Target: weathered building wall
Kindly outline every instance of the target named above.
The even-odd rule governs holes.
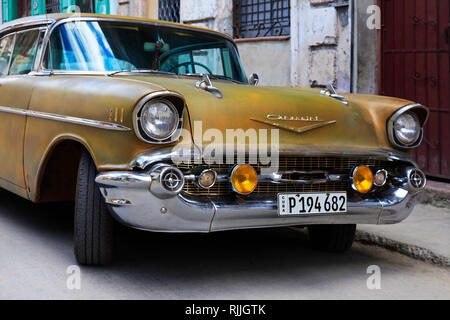
[[[231,35],[233,34],[233,1],[229,0],[204,0],[200,1],[196,0],[180,0],[180,19],[182,23],[213,29]]]
[[[259,75],[260,81],[260,85],[285,86],[290,86],[290,65],[291,53],[290,42],[289,40],[285,41],[262,41],[238,42],[238,48],[240,53],[244,68],[247,74],[256,73]]]
[[[330,6],[329,1],[293,0],[292,15],[296,19],[291,19],[291,24],[299,24],[292,28],[293,32],[291,35],[292,50],[292,68],[291,81],[293,86],[310,87],[323,87],[332,81],[339,91],[350,91],[351,77],[351,26],[348,6],[340,7]]]
[[[275,85],[290,86],[290,45],[289,41],[244,41],[238,43],[238,47],[243,64],[247,75],[251,73],[257,73],[260,77],[260,85]],[[188,24],[217,30],[233,36],[233,1],[229,0],[181,0],[180,5],[180,12],[181,22]]]
[[[335,0],[291,0],[291,39],[251,41],[239,39],[238,46],[246,73],[256,73],[261,77],[260,85],[298,86],[303,87],[321,87],[332,81],[339,91],[350,92],[353,83],[353,91],[364,93],[378,93],[378,30],[367,28],[367,8],[371,5],[377,4],[377,0],[351,0],[347,2]],[[233,0],[180,0],[180,17],[182,23],[214,29],[232,35],[233,33]],[[118,15],[158,19],[158,0],[117,0],[116,11]],[[353,64],[352,65],[351,9],[355,11],[353,24],[354,36]],[[343,3],[354,4],[356,8],[342,7]]]
[[[158,18],[158,0],[117,0],[118,3],[117,12],[118,15],[156,19]]]
[[[373,27],[369,28],[367,22],[373,12],[367,12],[369,7],[377,4],[378,0],[356,0],[356,28],[355,49],[357,57],[356,67],[357,73],[356,71],[357,92],[360,93],[378,94],[378,86],[379,66],[378,55],[379,41],[378,36],[379,30]],[[370,24],[373,21],[369,21]]]

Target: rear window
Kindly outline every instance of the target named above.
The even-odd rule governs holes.
[[[8,71],[8,67],[12,51],[12,47],[13,43],[14,35],[10,35],[5,37],[0,40],[0,76],[2,76],[6,75]]]
[[[37,48],[39,34],[39,30],[33,30],[31,31],[24,32],[16,35],[16,40],[9,74],[12,75],[28,74],[32,70]]]

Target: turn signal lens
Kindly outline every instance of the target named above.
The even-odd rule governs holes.
[[[234,191],[240,194],[244,194],[245,195],[249,194],[253,192],[257,185],[257,174],[255,170],[252,166],[248,165],[237,165],[233,170],[231,176],[231,180]]]
[[[200,174],[198,179],[198,183],[200,186],[201,187],[205,189],[208,189],[214,186],[215,182],[216,182],[217,174],[214,170],[208,169],[206,170],[205,170]]]
[[[374,184],[379,187],[380,187],[384,186],[387,180],[388,174],[386,170],[382,169],[377,171],[374,177]]]
[[[371,169],[365,166],[358,166],[358,167],[354,169],[353,174],[353,186],[352,184],[353,189],[361,193],[366,193],[370,191],[373,185],[374,181],[373,173],[372,173]]]

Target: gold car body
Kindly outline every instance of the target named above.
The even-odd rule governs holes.
[[[0,77],[0,186],[34,202],[73,200],[73,188],[76,176],[77,155],[83,147],[90,153],[100,173],[116,172],[131,172],[136,169],[136,159],[141,155],[149,155],[170,149],[179,142],[187,147],[209,143],[194,135],[191,140],[183,139],[167,144],[151,144],[140,140],[134,131],[133,112],[137,104],[149,94],[169,92],[181,95],[185,101],[183,128],[191,133],[196,121],[202,120],[203,130],[214,128],[220,130],[225,137],[226,129],[279,129],[280,153],[285,154],[314,156],[335,155],[360,156],[387,159],[400,159],[416,166],[411,157],[412,150],[396,148],[389,139],[386,127],[388,119],[398,110],[415,103],[401,99],[368,95],[344,94],[343,98],[346,103],[328,96],[319,90],[282,87],[261,87],[216,80],[213,84],[224,94],[221,99],[195,86],[199,79],[193,78],[153,75],[119,74],[110,76],[92,73],[48,73],[40,67],[29,74]],[[228,36],[209,30],[165,22],[121,17],[93,15],[82,15],[75,18],[69,15],[61,14],[21,19],[1,27],[0,36],[26,28],[37,27],[51,29],[53,25],[72,19],[104,19],[123,20],[151,24],[162,24],[179,28],[193,28],[228,38]],[[331,123],[315,130],[300,132],[294,130],[314,124],[318,120]],[[427,109],[419,106],[418,112],[423,126],[427,117]]]

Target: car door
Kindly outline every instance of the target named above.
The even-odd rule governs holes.
[[[23,168],[23,145],[26,121],[26,114],[33,86],[33,78],[27,74],[32,71],[41,33],[40,29],[31,29],[10,34],[0,39],[0,186],[25,197],[27,196],[26,185],[26,179]]]

